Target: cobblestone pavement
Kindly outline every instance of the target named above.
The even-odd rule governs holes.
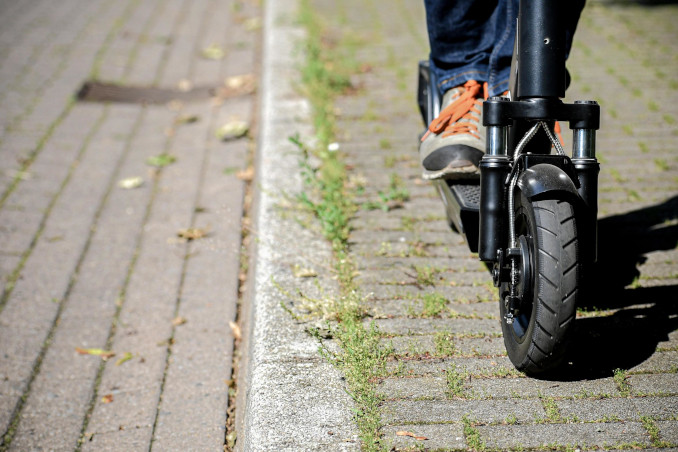
[[[400,449],[516,449],[567,447],[651,449],[678,445],[678,234],[678,161],[675,144],[678,137],[678,27],[678,7],[672,4],[658,5],[630,2],[591,2],[585,9],[569,64],[573,79],[569,99],[596,99],[602,106],[602,128],[598,135],[599,158],[603,167],[600,179],[600,259],[595,288],[578,312],[575,344],[562,378],[543,380],[528,378],[514,371],[505,353],[498,315],[497,297],[488,271],[470,252],[460,236],[448,230],[441,203],[430,184],[420,179],[416,140],[423,127],[414,101],[417,61],[427,56],[428,46],[421,3],[395,0],[387,7],[375,1],[317,1],[330,30],[350,36],[354,55],[362,71],[353,79],[356,91],[340,98],[336,106],[340,113],[339,142],[352,169],[351,177],[366,186],[360,201],[374,201],[401,187],[409,191],[409,200],[389,211],[361,209],[352,223],[351,250],[360,267],[359,287],[371,296],[370,308],[386,344],[393,344],[392,376],[381,381],[383,436]],[[406,431],[429,438],[424,442],[395,432]],[[443,294],[443,302],[430,294]]]
[[[259,11],[252,1],[126,0],[1,1],[0,7],[0,238],[0,431],[4,437],[0,450],[192,450],[223,450],[234,338],[227,321],[235,319],[239,283],[242,211],[246,178],[236,172],[247,169],[250,141],[246,138],[223,142],[215,137],[214,129],[236,117],[251,122],[254,114],[254,97],[249,95],[167,104],[79,102],[75,96],[85,80],[95,79],[121,85],[165,88],[220,87],[226,77],[254,73],[257,66]],[[192,233],[195,240],[178,237],[178,232],[192,228],[183,235]],[[125,179],[129,189],[118,186]]]

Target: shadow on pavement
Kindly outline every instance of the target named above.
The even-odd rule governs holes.
[[[661,204],[631,212],[606,218],[599,221],[599,261],[589,274],[593,277],[586,284],[586,295],[581,307],[589,310],[600,309],[622,309],[611,315],[577,319],[575,337],[565,371],[559,378],[578,380],[612,376],[614,369],[629,369],[645,361],[656,351],[658,343],[669,340],[667,335],[678,328],[678,285],[633,288],[640,274],[637,266],[646,261],[646,254],[654,251],[675,249],[678,243],[678,225],[673,220],[678,219],[678,196],[669,199]]]

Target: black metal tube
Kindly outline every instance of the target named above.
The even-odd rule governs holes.
[[[597,222],[598,200],[598,178],[600,167],[595,158],[573,158],[572,161],[574,165],[580,185],[578,191],[583,203],[577,215],[577,225],[579,240],[580,260],[585,263],[594,263],[597,259]]]
[[[517,93],[517,99],[533,97],[554,97],[561,98],[565,96],[566,78],[565,62],[566,50],[566,34],[562,12],[562,7],[565,2],[554,0],[525,0],[520,2],[517,37],[519,58]]]
[[[506,227],[507,223],[507,214],[505,204],[505,182],[511,168],[508,156],[493,156],[485,155],[480,162],[481,183],[479,226],[479,238],[478,249],[479,257],[482,261],[491,262],[497,260],[497,250],[505,248],[507,241]]]

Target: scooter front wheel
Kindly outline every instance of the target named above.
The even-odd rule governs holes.
[[[530,374],[539,374],[553,369],[561,363],[572,334],[578,292],[580,265],[578,258],[578,243],[573,204],[566,201],[554,200],[531,201],[521,193],[516,195],[516,234],[525,258],[529,261],[520,266],[520,299],[511,324],[504,320],[508,309],[504,301],[509,293],[509,286],[506,282],[500,286],[500,307],[504,340],[508,356],[517,369]]]

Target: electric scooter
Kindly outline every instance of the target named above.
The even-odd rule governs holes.
[[[596,101],[577,101],[572,104],[562,103],[568,78],[565,66],[565,30],[560,22],[558,8],[566,7],[563,2],[544,0],[520,1],[508,97],[492,97],[483,103],[483,122],[487,135],[487,150],[480,163],[480,181],[435,180],[435,185],[443,201],[450,225],[464,236],[470,248],[490,268],[494,284],[498,288],[503,336],[508,356],[517,369],[532,375],[551,371],[561,364],[572,336],[577,304],[581,296],[583,271],[597,259],[597,202],[599,164],[595,156],[595,135],[599,125],[600,109]],[[439,114],[441,98],[435,78],[427,60],[419,63],[418,104],[426,127]],[[555,121],[568,122],[573,133],[572,156],[567,156],[554,131]]]

